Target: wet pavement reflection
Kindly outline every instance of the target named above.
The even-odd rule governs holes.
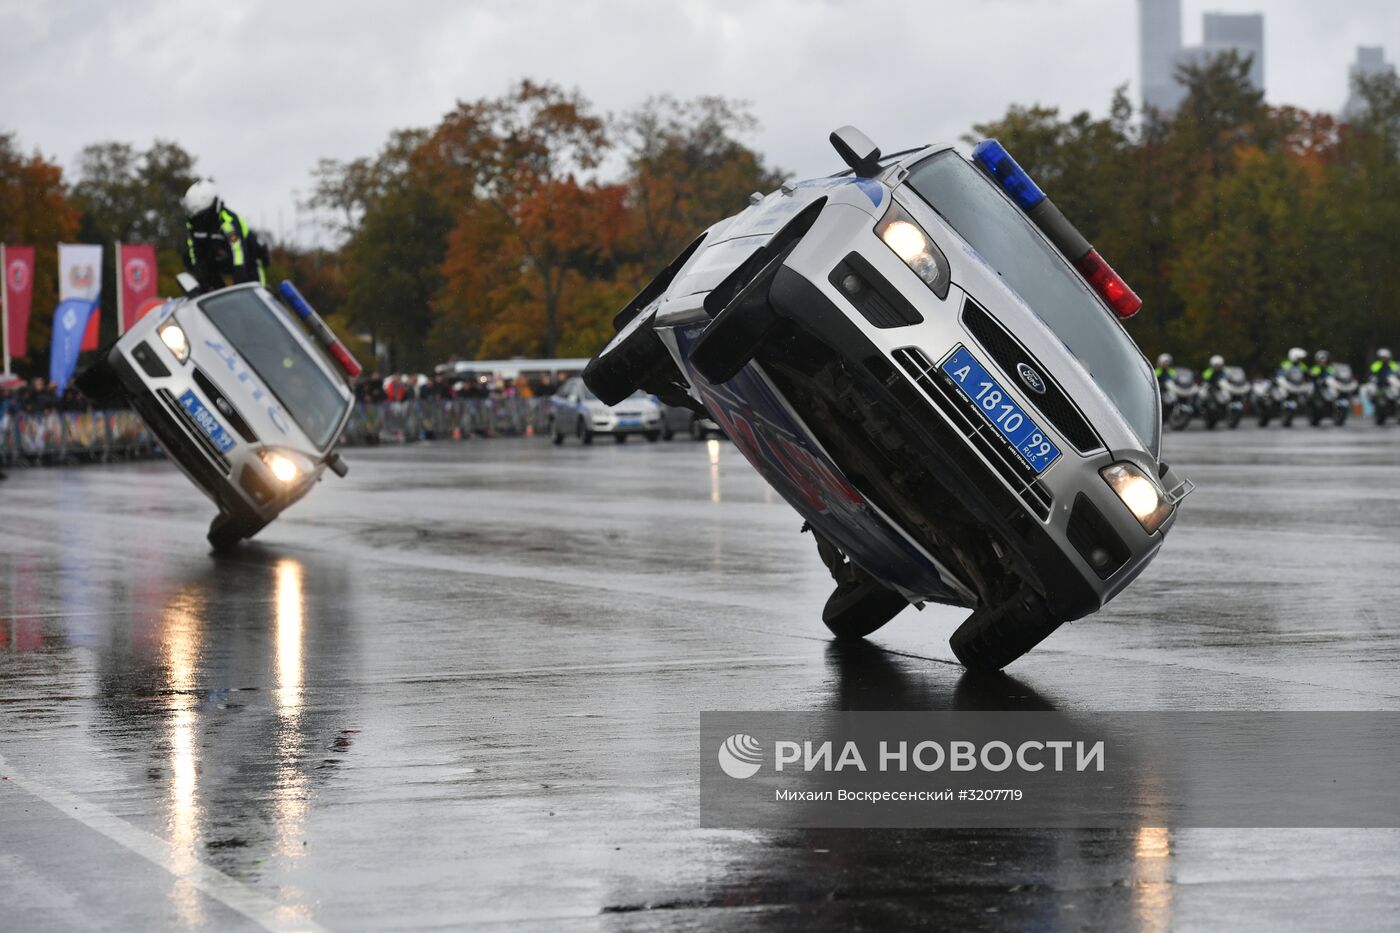
[[[202,546],[209,511],[173,470],[150,464],[13,474],[0,496],[0,898],[12,929],[501,927],[609,929],[966,929],[1383,928],[1400,907],[1400,834],[1388,831],[1000,831],[740,832],[697,828],[697,712],[707,709],[1050,709],[1091,718],[1095,709],[1393,709],[1400,705],[1400,639],[1390,610],[1400,590],[1400,435],[1359,426],[1327,436],[1268,432],[1169,435],[1167,456],[1202,485],[1160,560],[1105,612],[1067,627],[1004,676],[964,676],[945,644],[961,613],[938,607],[906,612],[868,644],[832,645],[818,619],[829,584],[796,517],[722,441],[580,448],[527,440],[353,451],[350,479],[323,487],[233,556],[216,560]]]

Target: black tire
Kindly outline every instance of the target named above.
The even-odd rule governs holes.
[[[109,360],[110,346],[98,354],[98,358],[77,377],[75,384],[85,398],[95,403],[111,400],[120,397],[122,393],[122,386]]]
[[[800,239],[795,239],[778,251],[710,322],[689,350],[689,360],[706,380],[716,385],[728,382],[753,359],[761,346],[778,325],[779,319],[768,300],[769,289],[779,270]]]
[[[1309,413],[1309,422],[1311,426],[1315,427],[1319,426],[1322,420],[1322,413],[1314,406]]]
[[[1239,410],[1232,410],[1228,417],[1228,427],[1232,430],[1237,429],[1239,426],[1243,417],[1243,411]]]
[[[1217,413],[1213,409],[1206,412],[1205,416],[1205,422],[1207,430],[1214,430],[1218,423],[1219,417]]]
[[[667,369],[675,367],[670,354],[651,326],[656,311],[652,309],[639,314],[631,320],[592,358],[583,371],[582,378],[586,385],[606,404],[614,405],[619,403]]]
[[[825,604],[822,617],[824,623],[836,638],[844,641],[864,638],[890,621],[910,604],[905,598],[872,578],[863,575],[860,580],[839,584]]]
[[[1332,419],[1335,425],[1339,427],[1344,426],[1348,418],[1349,413],[1348,409],[1339,408],[1334,413]]]
[[[576,435],[582,444],[591,446],[594,436],[593,432],[589,430],[584,419],[580,418],[577,424]]]
[[[557,419],[551,417],[550,422],[550,431],[552,443],[556,446],[560,446],[564,443],[565,437],[558,423]]]
[[[1177,431],[1184,430],[1190,423],[1191,417],[1188,413],[1178,407],[1172,411],[1169,417],[1169,425],[1173,431]]]
[[[1050,617],[1040,598],[1032,593],[1024,592],[1004,605],[976,609],[955,631],[950,639],[950,645],[956,657],[969,671],[998,672],[1028,652],[1057,629],[1062,622]]]
[[[664,424],[664,427],[661,435],[662,439],[669,442],[674,438],[675,434],[674,429],[672,428],[668,417]]]
[[[1264,428],[1268,426],[1272,417],[1271,413],[1262,409],[1258,415],[1257,421],[1260,428]]]
[[[225,512],[221,512],[211,523],[206,537],[214,553],[221,553],[229,551],[246,538],[256,534],[260,527],[251,527]]]
[[[1295,412],[1287,410],[1285,410],[1281,417],[1281,423],[1284,428],[1291,428],[1293,420],[1295,416]]]
[[[656,443],[660,438],[660,432],[653,431],[651,432],[646,432],[644,436],[648,443]]]

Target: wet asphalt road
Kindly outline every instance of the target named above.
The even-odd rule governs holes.
[[[829,583],[797,518],[724,442],[553,448],[541,440],[500,440],[349,451],[350,478],[333,478],[231,558],[210,557],[202,540],[211,509],[171,467],[147,464],[18,472],[0,490],[0,927],[6,929],[873,929],[1393,929],[1400,914],[1400,831],[1257,830],[745,832],[698,829],[696,739],[700,709],[1395,709],[1400,707],[1400,432],[1360,424],[1337,428],[1171,434],[1166,454],[1200,484],[1160,558],[1131,589],[1098,615],[1066,627],[1000,679],[963,678],[945,643],[961,612],[939,608],[906,612],[861,649],[833,648],[818,619]]]

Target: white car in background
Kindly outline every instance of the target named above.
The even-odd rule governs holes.
[[[359,374],[359,365],[288,281],[280,286],[281,302],[262,286],[250,282],[200,295],[189,281],[190,297],[174,299],[147,315],[123,335],[80,377],[79,388],[92,398],[119,393],[131,402],[173,461],[220,509],[207,534],[213,548],[223,550],[256,533],[288,506],[305,496],[328,467],[342,477],[348,470],[335,450],[352,409],[353,396],[346,380]],[[292,318],[294,312],[306,326],[305,332]]]
[[[586,445],[591,443],[596,435],[610,435],[619,443],[624,443],[630,435],[642,435],[651,443],[660,438],[665,426],[665,411],[657,399],[641,391],[631,393],[615,405],[609,405],[599,399],[580,378],[574,377],[566,381],[550,399],[549,416],[549,430],[554,445],[561,445],[566,437],[573,436]]]

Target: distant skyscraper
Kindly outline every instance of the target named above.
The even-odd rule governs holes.
[[[1343,120],[1354,120],[1361,116],[1365,109],[1365,104],[1355,92],[1354,82],[1358,76],[1373,77],[1388,73],[1394,73],[1395,65],[1386,62],[1383,47],[1362,47],[1357,48],[1357,61],[1349,68],[1348,97],[1342,113]]]
[[[1174,80],[1174,71],[1182,46],[1182,23],[1181,0],[1139,0],[1140,22],[1141,89],[1143,108],[1152,107],[1167,113],[1176,110],[1185,90]]]
[[[1264,91],[1264,19],[1262,14],[1241,14],[1205,13],[1203,19],[1203,38],[1202,49],[1207,58],[1233,50],[1243,57],[1249,57],[1251,61],[1248,77],[1252,85],[1260,91]]]

